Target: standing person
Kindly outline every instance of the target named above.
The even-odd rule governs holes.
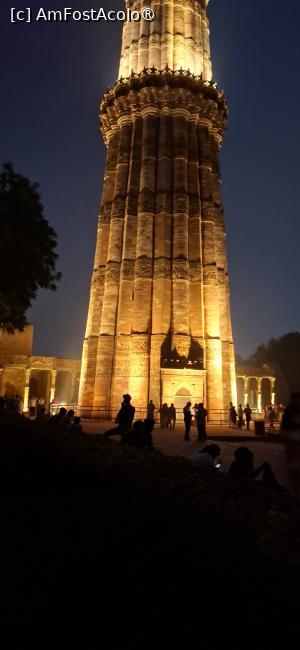
[[[147,418],[150,419],[154,420],[155,405],[151,399],[150,400],[147,407]]]
[[[37,398],[37,396],[34,396],[33,400],[34,410],[34,417],[38,416],[37,415],[38,396]]]
[[[29,401],[29,414],[31,418],[35,417],[36,403],[36,398],[32,396]]]
[[[168,404],[162,404],[159,410],[160,416],[160,427],[161,429],[165,429],[168,428],[168,424],[169,412]]]
[[[176,409],[173,403],[171,403],[171,405],[169,409],[169,414],[170,430],[175,430],[176,418]]]
[[[160,408],[159,410],[160,416],[160,427],[161,429],[165,429],[167,427],[168,415],[168,405],[165,403],[163,403]]]
[[[106,437],[110,437],[114,435],[120,435],[122,436],[130,430],[131,430],[135,412],[135,407],[131,403],[131,396],[128,394],[123,394],[123,401],[120,409],[117,415],[117,420],[118,426],[105,432],[104,435]]]
[[[245,414],[247,430],[249,431],[250,429],[250,422],[252,418],[252,411],[249,404],[248,403],[246,407],[244,410],[244,414]]]
[[[290,486],[291,490],[295,496],[300,497],[300,393],[294,393],[291,397],[289,405],[284,411],[282,421],[282,430],[286,435],[286,454]]]
[[[281,403],[279,406],[278,420],[279,420],[280,427],[281,429],[283,417],[285,409],[283,405]]]
[[[238,410],[238,428],[241,429],[242,429],[244,422],[243,418],[244,412],[241,404],[240,403]]]
[[[274,430],[275,430],[274,423],[276,419],[276,412],[272,405],[269,408],[268,415],[269,427],[269,431]]]
[[[233,428],[233,425],[232,412],[234,408],[232,402],[230,402],[228,411],[229,413],[229,428]]]
[[[192,416],[191,409],[192,403],[188,402],[184,408],[183,411],[185,427],[185,435],[184,440],[186,441],[190,441],[190,437],[189,437],[192,420]]]
[[[232,428],[235,429],[236,429],[237,423],[237,416],[238,418],[237,412],[235,406],[232,406],[231,409],[231,414]]]
[[[40,416],[41,410],[42,409],[45,407],[45,401],[44,397],[40,397],[38,400],[37,413],[38,416]]]
[[[169,410],[167,403],[164,403],[161,408],[161,428],[163,429],[168,428]]]
[[[204,403],[199,403],[197,407],[196,413],[196,417],[198,433],[198,441],[206,441],[207,437],[206,430],[206,425],[207,411],[204,407]]]
[[[21,416],[23,414],[24,404],[23,400],[21,396],[18,396],[17,407],[18,412]]]

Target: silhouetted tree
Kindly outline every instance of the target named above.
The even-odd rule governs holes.
[[[277,339],[271,339],[268,343],[260,345],[249,360],[259,366],[260,366],[266,363],[274,364],[275,367],[278,366],[284,374],[286,378],[290,392],[300,391],[300,332],[291,332]]]
[[[26,312],[35,298],[39,288],[55,290],[61,274],[56,271],[56,264],[58,257],[55,251],[57,244],[57,235],[43,215],[43,208],[38,190],[38,184],[30,182],[27,178],[14,172],[13,167],[10,163],[5,163],[0,174],[0,327],[9,332],[16,330],[22,330],[26,324]]]

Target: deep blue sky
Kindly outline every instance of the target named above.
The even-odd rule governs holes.
[[[300,299],[299,282],[300,236],[299,196],[300,188],[299,148],[300,132],[300,6],[298,0],[290,0],[283,5],[272,0],[211,0],[209,8],[214,78],[225,91],[229,105],[229,126],[222,152],[223,193],[227,228],[233,326],[237,352],[246,356],[261,342],[299,328]],[[121,23],[9,24],[10,7],[16,3],[2,0],[0,14],[1,85],[0,122],[0,161],[13,161],[16,170],[39,182],[46,216],[59,236],[59,268],[64,274],[57,293],[40,292],[29,317],[35,328],[34,353],[80,357],[87,312],[90,278],[94,253],[98,206],[102,184],[104,148],[98,129],[98,105],[104,91],[116,78],[120,51]],[[73,0],[72,8],[123,8],[122,0],[90,4],[83,0]],[[25,3],[36,8],[60,9],[65,5],[48,1]]]

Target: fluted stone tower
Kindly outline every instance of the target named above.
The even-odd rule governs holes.
[[[79,404],[113,410],[118,407],[123,393],[130,392],[136,407],[145,407],[150,398],[158,407],[161,402],[174,402],[179,409],[188,401],[204,401],[209,410],[226,408],[229,402],[236,399],[235,365],[230,312],[226,246],[219,160],[219,152],[227,119],[227,106],[224,96],[212,82],[208,19],[206,13],[208,0],[151,0],[126,0],[126,6],[140,12],[143,7],[151,6],[157,15],[154,21],[128,22],[124,24],[119,79],[105,95],[100,108],[100,124],[107,151],[96,251],[82,364]]]

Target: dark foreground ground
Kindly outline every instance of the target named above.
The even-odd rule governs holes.
[[[68,436],[45,424],[1,420],[0,425],[1,536],[1,630],[6,636],[5,648],[46,647],[118,648],[175,647],[176,640],[183,648],[218,647],[234,637],[240,638],[239,648],[253,634],[259,642],[264,631],[270,640],[266,646],[258,642],[256,647],[269,647],[271,640],[284,630],[286,642],[298,624],[300,581],[300,504],[289,496],[266,493],[258,483],[234,484],[227,476],[196,472],[184,458],[169,458],[158,452],[141,452],[93,435]],[[200,641],[209,636],[211,641],[204,645]]]

